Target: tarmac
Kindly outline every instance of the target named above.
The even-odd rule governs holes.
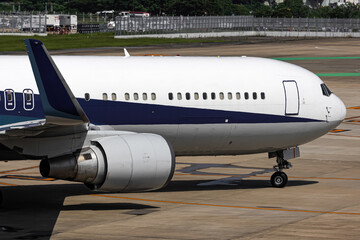
[[[359,239],[360,235],[360,90],[360,77],[355,75],[345,77],[321,77],[332,91],[343,100],[348,109],[346,119],[337,129],[314,141],[300,147],[301,157],[291,161],[294,168],[286,170],[289,180],[287,187],[279,189],[271,187],[269,181],[275,161],[267,158],[267,153],[237,156],[197,157],[178,157],[175,175],[171,183],[164,189],[152,192],[134,193],[115,193],[93,192],[87,189],[83,184],[43,178],[39,174],[37,161],[16,161],[0,162],[0,189],[3,193],[4,201],[0,209],[0,239]],[[156,55],[249,56],[258,56],[276,58],[304,58],[300,60],[286,60],[292,63],[302,66],[316,73],[360,73],[360,41],[350,38],[343,39],[262,40],[254,42],[250,39],[224,44],[172,45],[164,47],[128,48],[129,53],[133,55]],[[82,50],[68,51],[67,54],[74,54],[78,51],[83,54],[122,55],[121,49],[91,49],[87,52]],[[51,52],[56,55],[62,52]]]

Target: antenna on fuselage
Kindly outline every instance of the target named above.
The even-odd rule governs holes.
[[[125,57],[130,57],[130,55],[126,49],[125,47],[124,50]]]

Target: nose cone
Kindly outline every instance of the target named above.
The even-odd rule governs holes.
[[[346,108],[344,104],[340,98],[339,98],[334,94],[332,94],[331,97],[331,103],[333,104],[329,104],[332,106],[329,112],[329,126],[328,126],[330,131],[331,130],[335,128],[342,123],[346,116]]]
[[[345,119],[346,115],[346,107],[342,100],[336,96],[337,105],[338,111],[336,111],[336,116],[334,116],[336,120],[340,121],[341,122]]]

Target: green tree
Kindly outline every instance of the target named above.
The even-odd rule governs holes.
[[[273,11],[273,15],[272,16],[274,17],[289,18],[293,16],[292,11],[292,9],[288,6],[287,6],[283,3],[281,3],[276,6],[275,7]]]
[[[322,7],[321,5],[321,7],[313,9],[309,12],[308,17],[315,18],[328,18],[330,17],[330,13],[332,9],[331,8],[327,6],[328,7]]]
[[[179,15],[188,16],[186,15],[195,16],[199,16],[204,15],[204,7],[205,5],[204,0],[170,0],[166,5],[166,12],[170,15]]]
[[[236,15],[250,15],[250,11],[245,5],[239,4],[233,4],[233,14]]]
[[[256,3],[253,8],[252,13],[255,17],[271,17],[273,14],[273,9],[269,6],[258,3]]]

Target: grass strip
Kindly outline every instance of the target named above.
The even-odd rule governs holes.
[[[316,73],[317,76],[328,77],[351,77],[360,76],[360,73]]]
[[[109,32],[109,33],[78,34],[62,35],[49,35],[44,37],[38,36],[29,37],[23,36],[0,36],[0,52],[17,51],[25,51],[24,40],[26,38],[34,38],[43,42],[48,50],[72,49],[79,48],[111,47],[145,46],[148,45],[173,44],[202,43],[212,42],[213,43],[218,43],[225,42],[225,39],[191,39],[177,38],[173,39],[157,38],[122,39],[115,39],[113,33]]]

